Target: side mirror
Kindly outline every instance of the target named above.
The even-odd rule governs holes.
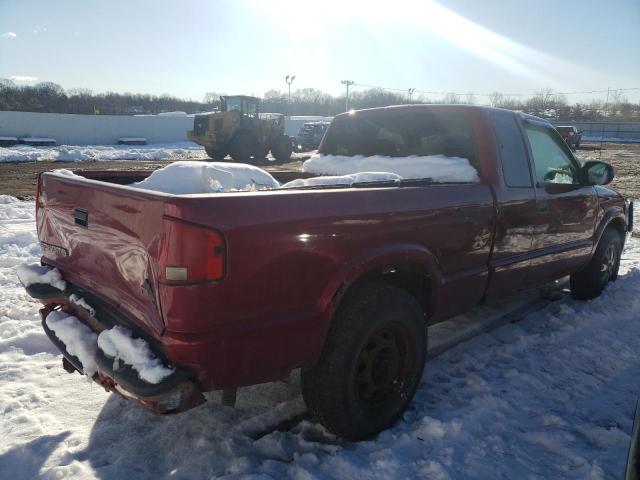
[[[583,177],[586,184],[591,185],[605,185],[610,183],[614,177],[614,170],[612,166],[604,162],[589,160],[591,161],[586,161],[582,168]]]

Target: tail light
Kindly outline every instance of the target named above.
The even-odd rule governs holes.
[[[225,253],[224,240],[221,234],[208,228],[168,217],[163,217],[163,236],[160,257],[160,265],[162,282],[173,284],[188,284],[201,283],[219,280],[225,275]]]

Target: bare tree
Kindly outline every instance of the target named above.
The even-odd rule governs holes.
[[[491,106],[496,107],[497,107],[501,106],[504,101],[505,98],[503,94],[499,92],[496,91],[489,94],[489,100],[491,104]]]
[[[457,104],[461,103],[460,100],[458,93],[450,92],[445,95],[443,99],[443,103],[448,104]]]

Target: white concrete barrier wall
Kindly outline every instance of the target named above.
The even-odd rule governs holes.
[[[149,143],[173,143],[187,140],[186,132],[193,128],[193,115],[166,116],[162,115],[124,116],[100,115],[86,115],[0,111],[0,136],[31,137],[48,137],[56,139],[59,145],[103,145],[116,144],[119,137],[145,137]],[[285,131],[287,135],[296,136],[304,123],[310,121],[331,120],[331,117],[294,116],[285,120]]]
[[[193,117],[188,115],[178,116],[125,116],[64,114],[0,111],[0,136],[10,136],[23,137],[27,136],[48,137],[56,139],[58,144],[81,145],[89,145],[116,144],[119,137],[145,137],[149,143],[171,143],[187,140],[186,131],[193,128]]]

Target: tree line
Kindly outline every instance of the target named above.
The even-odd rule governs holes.
[[[0,110],[60,113],[116,115],[153,114],[177,111],[196,113],[214,110],[220,107],[219,94],[214,92],[207,93],[202,102],[181,99],[170,95],[156,95],[125,93],[95,93],[88,89],[77,88],[67,90],[52,82],[43,82],[30,86],[18,85],[7,79],[0,79]],[[349,108],[358,109],[410,103],[483,104],[525,112],[550,119],[573,121],[640,121],[640,103],[632,103],[619,91],[612,91],[607,102],[599,100],[569,104],[566,95],[555,93],[551,88],[545,88],[528,98],[513,97],[497,92],[490,94],[487,101],[479,102],[474,94],[448,93],[439,98],[429,98],[415,94],[411,99],[407,93],[374,88],[350,91]],[[335,96],[314,88],[303,88],[292,91],[290,101],[287,93],[277,90],[268,90],[262,98],[262,111],[296,115],[332,116],[345,111],[346,99],[344,95]]]

